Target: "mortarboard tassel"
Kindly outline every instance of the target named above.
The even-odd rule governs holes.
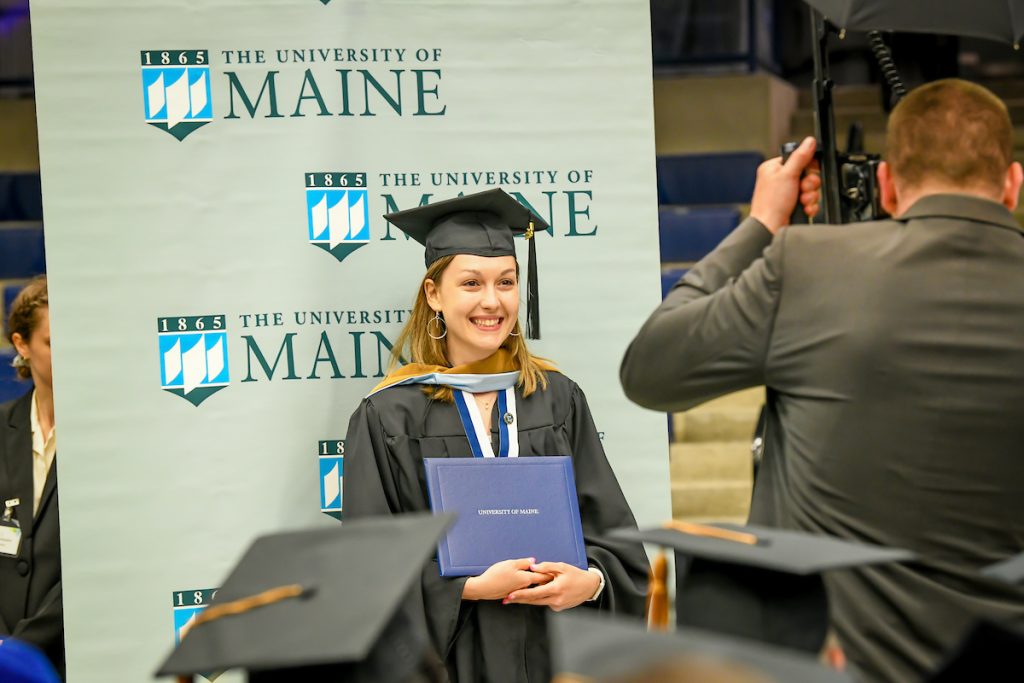
[[[536,240],[533,221],[530,220],[525,236],[528,246],[527,285],[527,339],[540,339],[539,293],[536,248]]]
[[[292,598],[307,597],[315,591],[297,584],[290,584],[269,589],[255,595],[209,607],[197,615],[192,626],[193,629],[201,625],[221,618],[225,616],[232,616],[245,613],[258,608]]]
[[[666,552],[662,549],[657,556],[650,571],[648,588],[646,601],[648,630],[655,631],[666,631],[668,627],[668,615],[669,617],[667,582],[668,565]]]
[[[757,545],[759,541],[758,537],[751,533],[735,531],[707,525],[677,520],[667,520],[662,524],[663,528],[670,529],[686,534],[729,541],[749,545]]]

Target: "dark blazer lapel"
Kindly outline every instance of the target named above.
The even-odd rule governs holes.
[[[7,474],[12,485],[13,495],[21,500],[16,510],[16,515],[23,534],[29,537],[33,527],[33,481],[31,420],[30,415],[33,392],[29,392],[12,406],[5,434]]]

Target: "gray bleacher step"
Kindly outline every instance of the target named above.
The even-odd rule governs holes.
[[[835,117],[836,130],[845,132],[853,122],[859,122],[865,131],[877,132],[885,130],[887,117],[880,107],[858,107],[835,110]],[[814,129],[814,114],[812,110],[797,110],[793,117],[792,124],[793,130],[805,131]]]
[[[885,130],[883,128],[876,131],[872,130],[866,130],[864,134],[864,148],[866,152],[880,154],[884,152],[885,138]],[[806,136],[810,136],[814,135],[813,125],[808,118],[802,128],[794,127],[792,137],[793,141],[800,141]],[[842,150],[846,149],[846,144],[848,128],[837,129],[837,149]]]
[[[870,107],[882,108],[882,100],[881,87],[878,83],[868,85],[838,85],[833,90],[833,101],[836,108],[865,106]],[[1024,100],[1024,83],[1016,79],[988,81],[981,84],[1009,104],[1018,100]],[[798,95],[798,109],[810,109],[813,105],[813,94],[809,82],[806,87],[800,87]]]
[[[720,407],[713,411],[708,410],[698,411],[692,410],[685,413],[677,413],[673,415],[673,432],[675,441],[688,443],[703,442],[742,441],[749,443],[756,427],[760,404],[755,406]]]
[[[837,131],[846,131],[852,122],[857,122],[861,123],[865,131],[885,131],[887,116],[879,104],[873,107],[859,107],[837,108],[834,115]],[[792,126],[794,130],[813,130],[813,111],[809,109],[796,110],[792,120]],[[1024,121],[1024,101],[1012,101],[1007,103],[1011,121],[1019,123]]]
[[[682,269],[688,269],[694,266],[696,262],[689,261],[691,262],[661,262],[661,269],[663,273],[670,271]]]
[[[876,131],[865,131],[864,140],[865,151],[881,154],[884,152],[886,138],[884,128]],[[1024,126],[1017,126],[1013,132],[1014,160],[1024,162]],[[795,142],[809,135],[813,135],[813,127],[798,128],[794,127],[792,137]],[[847,129],[839,129],[837,133],[837,148],[841,150],[846,148]]]
[[[808,112],[794,115],[791,139],[797,142],[806,136],[814,134],[813,123],[813,114]],[[880,154],[884,152],[885,140],[885,130],[884,125],[876,129],[866,128],[864,132],[864,145],[866,151]],[[1024,112],[1021,112],[1018,117],[1013,119],[1017,124],[1013,131],[1014,157],[1016,161],[1024,161],[1024,124]],[[837,131],[837,149],[845,149],[848,126],[838,126]]]
[[[873,85],[838,85],[833,90],[833,102],[836,107],[861,106],[881,108],[882,104],[881,95],[881,87],[876,84]],[[808,86],[799,89],[798,104],[799,109],[810,109],[813,105],[813,94],[809,83]]]
[[[0,128],[0,168],[5,172],[39,172],[39,164],[35,103],[34,98],[0,98],[0,121],[5,122]]]
[[[752,485],[752,459],[749,441],[727,441],[725,442],[679,443],[670,445],[670,470],[672,483],[682,485],[710,481],[732,481]]]
[[[721,408],[732,408],[747,407],[759,409],[764,402],[766,389],[762,386],[745,389],[720,396],[699,405],[687,412],[713,412]]]
[[[1007,79],[1005,80],[997,80],[982,82],[983,85],[1005,101],[1017,100],[1024,99],[1024,83],[1019,79]]]
[[[702,517],[698,516],[694,517],[687,517],[685,521],[701,524],[706,524],[725,523],[739,525],[745,525],[748,518],[746,514],[741,516],[732,516]]]
[[[751,492],[751,487],[748,483],[732,481],[706,481],[697,483],[672,483],[672,501],[673,517],[677,519],[746,517],[749,512]]]
[[[772,156],[784,140],[783,136],[789,128],[791,112],[797,107],[797,89],[785,81],[765,73],[736,75],[656,75],[653,82],[656,150],[659,155],[688,153],[756,150]]]

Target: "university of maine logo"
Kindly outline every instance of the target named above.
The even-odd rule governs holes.
[[[365,173],[310,172],[305,175],[307,219],[309,242],[331,254],[339,261],[370,242],[369,200]]]
[[[170,317],[158,318],[158,330],[162,389],[179,396],[197,406],[214,393],[228,386],[229,378],[227,339],[224,314],[188,317]]]
[[[213,120],[209,59],[207,50],[150,50],[141,52],[141,64],[145,117],[146,122],[169,133],[180,141],[197,129]]]
[[[342,492],[344,468],[344,452],[345,442],[340,440],[319,441],[319,471],[321,512],[341,521],[342,515]]]
[[[217,589],[200,589],[198,590],[179,591],[173,593],[173,617],[175,642],[176,646],[193,626],[199,613],[205,610],[216,594]],[[214,681],[221,673],[202,673],[203,677],[210,681]]]

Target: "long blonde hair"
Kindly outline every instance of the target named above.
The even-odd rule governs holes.
[[[437,326],[432,321],[436,312],[428,305],[424,284],[428,278],[439,285],[444,272],[456,256],[450,255],[440,258],[429,266],[419,287],[412,310],[412,314],[392,348],[389,371],[406,362],[420,363],[429,365],[452,366],[448,357],[447,337],[436,339],[430,336],[427,329],[437,331]],[[515,367],[520,373],[518,384],[524,397],[530,395],[539,388],[546,389],[547,383],[545,372],[556,369],[551,362],[530,353],[523,337],[521,327],[517,320],[511,333],[500,346],[511,353]],[[424,390],[431,398],[445,402],[453,402],[453,392],[449,386],[425,386]]]

